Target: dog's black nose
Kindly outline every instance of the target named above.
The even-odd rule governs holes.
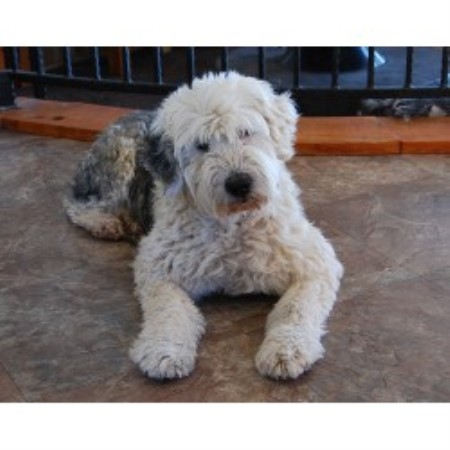
[[[241,199],[245,199],[248,195],[250,193],[253,182],[252,177],[248,173],[244,172],[235,172],[228,177],[225,181],[225,188],[227,192],[233,196]]]

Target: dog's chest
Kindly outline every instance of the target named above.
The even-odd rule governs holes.
[[[184,238],[175,245],[167,256],[166,267],[174,281],[183,286],[189,293],[195,297],[216,291],[222,291],[233,295],[252,292],[277,293],[283,291],[289,281],[289,272],[291,256],[276,230],[272,229],[263,221],[252,223],[242,223],[238,221],[232,224],[198,227],[195,233],[184,233]]]

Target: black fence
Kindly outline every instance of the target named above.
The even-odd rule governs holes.
[[[56,48],[34,47],[27,48],[11,47],[2,49],[3,53],[4,68],[0,75],[0,105],[6,106],[12,102],[13,95],[32,95],[38,98],[52,98],[113,103],[112,96],[118,93],[133,94],[133,98],[121,97],[120,104],[133,107],[138,93],[141,97],[140,106],[148,100],[149,107],[183,83],[190,83],[194,77],[210,71],[223,71],[234,70],[270,81],[279,91],[290,90],[304,115],[358,115],[363,99],[410,98],[450,98],[448,65],[449,55],[448,47],[379,47],[302,47],[202,47],[140,48],[60,47]],[[104,92],[99,101],[94,92]]]

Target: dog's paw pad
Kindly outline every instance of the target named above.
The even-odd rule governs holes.
[[[139,367],[144,374],[150,378],[157,379],[170,379],[186,377],[193,371],[195,363],[195,352],[192,352],[185,348],[181,347],[166,348],[159,350],[154,346],[147,342],[143,342],[138,339],[130,351],[131,358]]]
[[[273,341],[269,340],[265,340],[257,354],[255,359],[256,367],[261,374],[268,377],[276,379],[293,379],[297,378],[310,368],[311,366],[320,356],[308,357],[305,352],[301,349],[299,345],[291,343],[285,343],[277,341]]]

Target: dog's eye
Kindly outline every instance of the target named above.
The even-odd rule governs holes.
[[[207,152],[209,151],[209,144],[207,143],[198,142],[196,147],[198,151]]]

